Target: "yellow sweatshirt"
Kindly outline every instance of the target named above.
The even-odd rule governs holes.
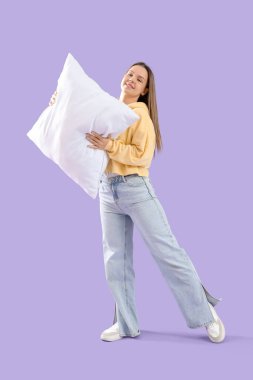
[[[106,175],[110,173],[116,173],[120,175],[127,175],[136,173],[141,176],[149,176],[149,168],[151,164],[155,148],[156,138],[154,127],[152,120],[150,117],[147,105],[143,102],[134,102],[127,104],[141,118],[131,125],[122,133],[118,135],[115,139],[110,138],[110,140],[104,148],[108,155],[109,159],[107,166],[104,172]]]

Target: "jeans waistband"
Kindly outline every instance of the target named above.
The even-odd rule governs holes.
[[[104,179],[111,183],[120,182],[126,182],[126,181],[125,177],[138,176],[138,174],[123,175],[119,175],[110,177],[107,177],[104,173],[102,176],[103,180]]]

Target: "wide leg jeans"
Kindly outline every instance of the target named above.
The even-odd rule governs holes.
[[[214,306],[223,298],[216,298],[210,294],[201,282],[194,266],[187,253],[178,243],[170,227],[164,210],[159,200],[149,177],[141,176],[134,174],[125,176],[119,175],[110,178],[103,174],[100,184],[99,190],[100,212],[102,232],[104,266],[106,279],[115,301],[113,324],[118,321],[120,335],[133,337],[139,334],[139,325],[135,299],[135,274],[133,264],[133,229],[135,224],[173,294],[186,321],[187,327],[194,328],[206,325],[214,320],[208,302]]]

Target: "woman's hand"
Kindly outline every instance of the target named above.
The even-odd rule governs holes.
[[[57,90],[56,90],[52,96],[49,103],[49,106],[51,106],[55,103],[57,95],[58,95]]]
[[[94,145],[88,145],[88,147],[95,149],[99,149],[104,150],[105,146],[106,146],[110,139],[111,134],[110,133],[107,137],[103,137],[99,134],[93,131],[90,133],[85,133],[86,137],[87,140],[93,144]]]

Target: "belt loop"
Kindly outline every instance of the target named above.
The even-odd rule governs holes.
[[[128,181],[126,180],[124,175],[122,175],[123,181],[126,182]]]

